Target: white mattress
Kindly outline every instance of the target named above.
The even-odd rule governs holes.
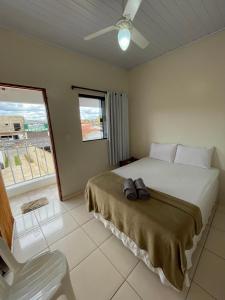
[[[147,158],[143,158],[133,163],[117,169],[113,170],[113,172],[125,178],[138,179],[140,176],[148,187],[168,194],[192,203],[198,206],[201,210],[203,222],[203,227],[201,233],[193,238],[193,248],[185,251],[185,253],[187,260],[187,270],[185,273],[185,280],[184,285],[189,286],[190,284],[188,272],[192,265],[192,255],[201,237],[210,216],[213,207],[217,199],[219,170],[214,168],[208,169],[180,164],[168,163],[163,161]],[[123,243],[127,247],[149,267],[154,272],[159,275],[161,282],[166,285],[170,286],[174,288],[166,278],[161,268],[154,268],[149,259],[148,252],[140,248],[127,236],[122,232],[119,231],[111,222],[106,220],[99,214],[94,214],[96,218],[103,222],[106,228],[110,229],[114,235],[118,237]]]
[[[143,179],[145,184],[150,188],[154,189],[187,201],[196,205],[200,208],[202,215],[203,225],[206,225],[212,209],[215,203],[217,194],[218,184],[219,170],[215,168],[206,169],[198,167],[191,166],[166,162],[146,157],[126,166],[113,170],[113,172],[125,178],[137,179],[139,176]]]

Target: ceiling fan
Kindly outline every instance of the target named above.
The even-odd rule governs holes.
[[[124,9],[122,17],[119,20],[115,25],[107,27],[103,29],[89,35],[84,38],[84,40],[90,40],[111,31],[117,30],[118,32],[118,41],[120,48],[125,52],[128,48],[131,40],[141,48],[143,49],[147,47],[149,43],[149,42],[133,25],[133,20],[139,8],[142,1],[143,0],[128,0]]]

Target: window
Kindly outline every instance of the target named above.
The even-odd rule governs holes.
[[[21,129],[21,124],[19,123],[15,123],[13,124],[14,126],[14,130],[16,131],[20,131]]]
[[[104,97],[79,94],[79,103],[80,115],[82,135],[82,141],[87,141],[98,140],[107,138],[106,128],[105,105],[105,99]]]

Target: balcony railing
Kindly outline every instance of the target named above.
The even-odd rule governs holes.
[[[48,137],[42,138],[23,139],[19,140],[14,140],[4,139],[0,140],[0,164],[1,170],[5,185],[6,187],[16,184],[55,173],[54,164],[51,147],[50,141]]]

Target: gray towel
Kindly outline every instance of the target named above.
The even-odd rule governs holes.
[[[125,179],[124,184],[123,191],[127,199],[132,200],[138,199],[137,198],[137,193],[134,182],[133,181],[131,178],[127,178],[129,179]]]
[[[141,199],[146,199],[150,197],[149,191],[148,190],[144,183],[142,178],[137,178],[139,179],[136,179],[134,183],[137,190],[138,198]]]

